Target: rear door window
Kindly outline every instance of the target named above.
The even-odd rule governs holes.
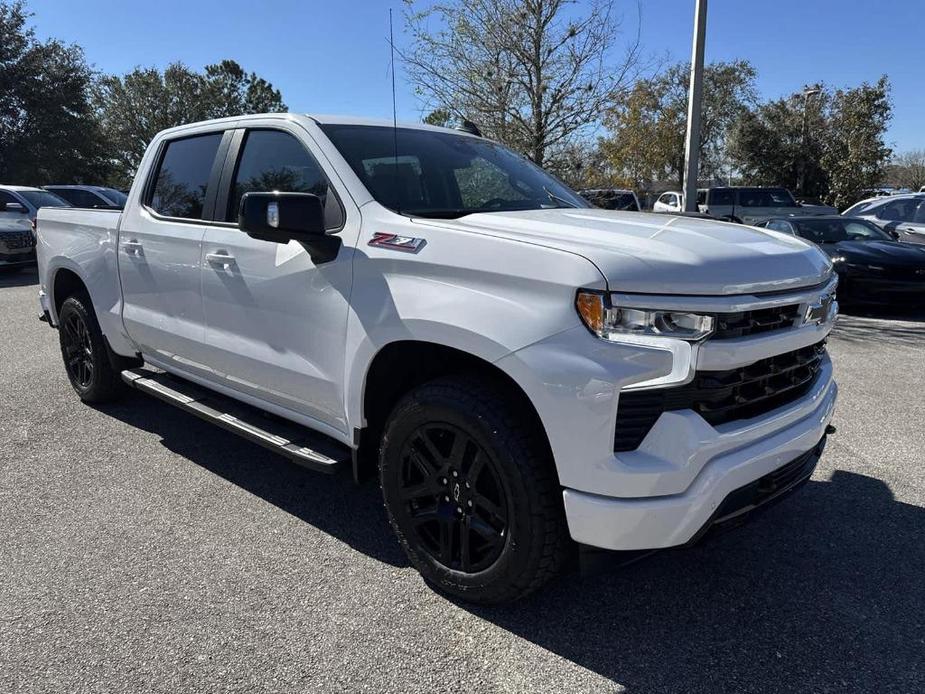
[[[157,213],[167,217],[198,220],[202,218],[203,208],[214,159],[223,135],[222,131],[203,135],[169,141],[164,150],[153,187],[149,195],[148,205]]]
[[[66,200],[75,206],[85,208],[91,208],[109,204],[109,202],[88,191],[80,189],[62,189],[51,189],[55,194]]]

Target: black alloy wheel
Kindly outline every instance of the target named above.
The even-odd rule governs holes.
[[[437,562],[449,569],[470,573],[481,571],[492,565],[501,554],[508,536],[508,502],[503,483],[494,463],[476,440],[461,429],[446,423],[425,424],[415,430],[402,449],[402,473],[399,494],[419,545]]]
[[[66,298],[59,307],[57,318],[60,348],[67,376],[74,390],[83,401],[98,403],[116,399],[125,389],[121,379],[121,366],[127,368],[128,361],[110,353],[96,317],[92,310],[92,303],[87,293],[81,292]]]
[[[572,551],[556,469],[543,432],[525,411],[531,406],[496,382],[476,375],[463,374],[441,378],[415,387],[396,404],[385,425],[379,450],[380,482],[388,518],[408,558],[424,579],[440,590],[473,603],[494,604],[515,600],[537,589],[555,577]]]
[[[95,369],[93,347],[88,327],[83,317],[77,311],[68,313],[60,328],[61,332],[61,343],[66,371],[72,383],[83,389],[89,388],[92,384]]]

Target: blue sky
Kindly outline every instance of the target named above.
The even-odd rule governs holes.
[[[137,65],[162,67],[178,59],[196,68],[230,57],[277,85],[292,111],[349,114],[390,117],[391,105],[387,36],[388,7],[395,8],[396,45],[402,45],[401,0],[199,0],[146,2],[102,0],[30,0],[34,26],[40,36],[52,36],[82,45],[90,62],[101,71],[123,73]],[[838,87],[889,76],[893,86],[894,117],[886,139],[899,150],[925,149],[925,7],[922,0],[889,0],[879,3],[857,0],[710,0],[706,60],[745,58],[757,67],[760,91],[764,97],[779,97],[818,80]],[[649,55],[676,60],[689,59],[694,0],[641,0],[642,49]],[[414,120],[419,117],[419,104],[399,71],[398,90],[399,118]],[[624,19],[624,32],[635,33],[638,21],[634,0],[618,0]]]

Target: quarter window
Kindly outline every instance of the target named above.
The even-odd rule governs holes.
[[[337,229],[343,224],[343,214],[336,196],[331,189],[328,180],[315,160],[295,137],[287,133],[273,130],[250,130],[245,137],[235,176],[225,221],[236,221],[241,198],[247,192],[297,192],[314,194],[320,198],[325,208],[326,228]]]
[[[206,193],[213,164],[223,133],[217,132],[206,135],[196,136],[168,142],[159,167],[149,203],[150,207],[159,214],[169,217],[201,220]]]

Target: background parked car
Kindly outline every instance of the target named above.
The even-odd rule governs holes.
[[[67,201],[51,192],[38,188],[20,186],[0,185],[0,219],[7,220],[11,219],[18,220],[24,217],[34,223],[38,209],[47,206],[72,206]]]
[[[32,231],[32,222],[24,215],[20,213],[19,218],[0,218],[0,272],[12,271],[36,263],[35,242],[35,237]]]
[[[702,212],[718,218],[748,224],[754,224],[772,217],[782,216],[829,215],[839,213],[835,208],[822,205],[801,206],[787,189],[771,187],[716,187],[698,190],[698,208]]]
[[[668,191],[659,196],[653,205],[653,212],[678,212],[682,210],[682,193],[674,191]]]
[[[844,216],[865,219],[890,232],[895,232],[901,240],[916,243],[925,243],[925,193],[910,194],[871,198],[858,202],[843,213]]]
[[[838,299],[845,304],[888,304],[892,306],[916,307],[925,299],[925,246],[903,243],[895,240],[889,233],[867,220],[840,216],[773,218],[757,225],[804,238],[816,244],[829,255],[839,276]]]
[[[588,189],[579,191],[583,197],[596,207],[603,209],[625,211],[641,211],[641,206],[637,197],[634,191],[623,189]]]
[[[48,185],[43,188],[53,193],[68,201],[72,206],[84,208],[115,208],[122,209],[125,204],[127,197],[124,193],[115,189],[101,186],[79,185]]]

